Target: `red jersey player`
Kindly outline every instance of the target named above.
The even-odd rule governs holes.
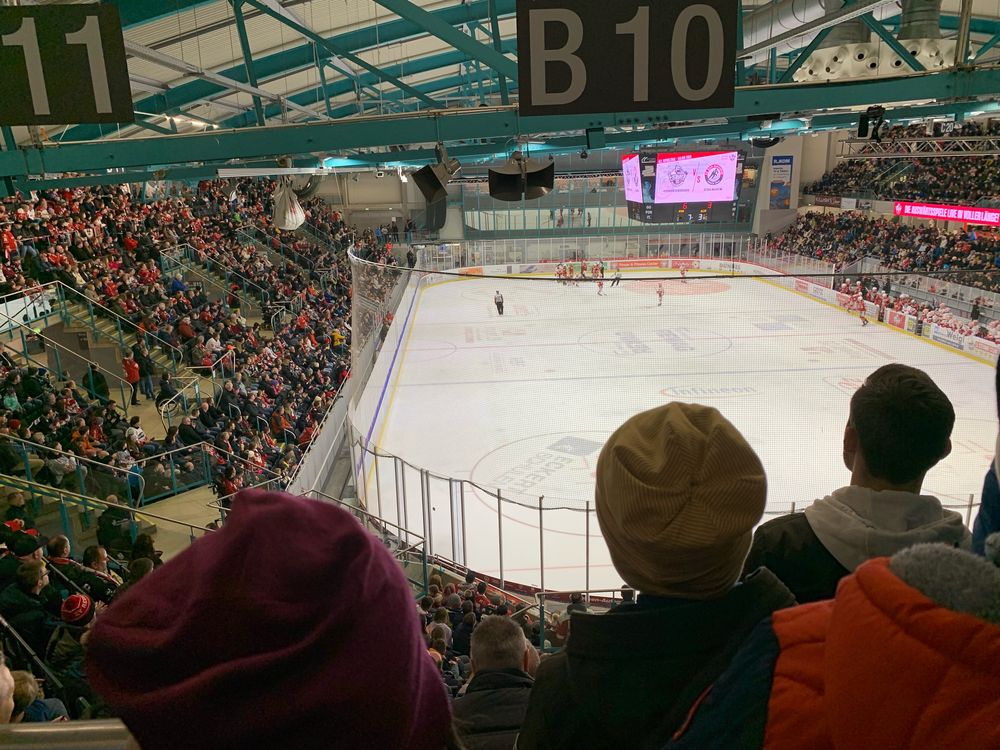
[[[855,308],[859,315],[862,327],[866,326],[869,322],[866,317],[865,301],[862,292],[857,292],[854,296]]]
[[[597,284],[597,290],[598,296],[603,296],[603,290],[604,284],[603,280],[598,279]]]
[[[662,301],[664,294],[664,290],[662,284],[663,283],[659,283],[656,291],[658,298],[658,306],[662,306]]]
[[[680,271],[681,282],[686,284],[686,275],[687,271],[685,268],[681,268]]]

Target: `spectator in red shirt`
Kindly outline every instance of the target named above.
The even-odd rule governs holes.
[[[131,392],[131,405],[137,405],[140,403],[138,397],[138,386],[140,378],[138,362],[134,359],[131,351],[126,350],[123,354],[122,365],[126,380],[130,386]]]

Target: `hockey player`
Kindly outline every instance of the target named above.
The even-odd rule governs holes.
[[[502,294],[497,290],[494,297],[494,301],[499,315],[503,317],[504,311],[504,300]]]
[[[867,326],[869,322],[866,317],[866,313],[865,302],[863,294],[860,291],[855,293],[854,298],[854,302],[855,308],[858,312],[862,327]]]
[[[664,294],[664,291],[662,283],[658,283],[656,292],[658,297],[658,306],[662,306],[662,302]]]
[[[613,279],[611,283],[611,287],[619,286],[622,276],[621,271],[616,269]]]
[[[598,296],[603,296],[604,281],[602,279],[598,279],[597,284],[597,290]]]
[[[681,268],[680,271],[681,283],[687,283],[686,281],[686,277],[687,269],[685,268]]]

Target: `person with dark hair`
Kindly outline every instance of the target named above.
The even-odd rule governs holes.
[[[472,634],[471,651],[472,677],[464,695],[453,702],[453,712],[460,735],[468,750],[509,750],[514,747],[516,737],[525,717],[539,659],[537,652],[527,640],[521,627],[510,618],[492,616],[484,618]]]
[[[130,560],[133,561],[143,558],[147,558],[153,563],[154,567],[158,567],[163,564],[161,558],[161,552],[155,550],[152,537],[148,534],[143,533],[137,535],[131,550]]]
[[[460,622],[454,629],[452,639],[452,649],[456,654],[467,656],[470,654],[471,642],[471,638],[476,625],[476,618],[474,613],[470,611],[464,614]]]
[[[944,509],[936,497],[919,494],[926,473],[952,450],[950,437],[956,416],[949,399],[924,371],[901,364],[889,364],[873,372],[851,398],[849,415],[843,438],[843,460],[851,475],[850,484],[819,500],[804,511],[781,516],[758,527],[743,570],[746,575],[762,566],[773,572],[792,591],[799,604],[833,598],[840,580],[869,558],[890,555],[915,543],[937,542],[968,549],[972,538],[959,513]]]
[[[57,624],[55,617],[58,613],[61,600],[58,595],[51,596],[52,591],[45,591],[49,586],[49,573],[44,562],[40,560],[32,560],[19,565],[15,582],[6,587],[0,594],[0,613],[36,653],[44,653],[47,643]]]
[[[566,608],[567,613],[578,612],[589,612],[588,606],[584,603],[582,594],[578,592],[575,592],[570,594],[570,602]]]

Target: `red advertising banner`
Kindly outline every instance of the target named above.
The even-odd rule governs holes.
[[[894,205],[894,215],[902,216],[994,226],[1000,226],[1000,209],[938,204],[919,203],[896,201]]]
[[[905,314],[890,309],[886,314],[886,322],[891,326],[901,329],[905,327],[906,319]]]
[[[678,260],[671,260],[670,267],[676,269],[682,269],[687,270],[699,268],[699,260],[677,259]]]

